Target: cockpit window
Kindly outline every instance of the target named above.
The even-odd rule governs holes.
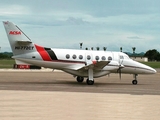
[[[120,55],[120,59],[124,59],[124,56]]]
[[[124,55],[124,59],[130,59],[129,56],[126,55],[125,57]]]
[[[120,55],[120,59],[130,59],[129,56],[124,54],[125,55]]]

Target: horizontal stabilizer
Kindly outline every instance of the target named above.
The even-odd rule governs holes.
[[[19,65],[32,65],[25,62],[15,59],[16,64]]]
[[[20,43],[33,43],[31,41],[21,40],[16,42]]]

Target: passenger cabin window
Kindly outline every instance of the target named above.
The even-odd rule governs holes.
[[[69,53],[68,55],[67,53],[66,58],[69,59],[70,57]]]
[[[83,56],[81,55],[79,55],[79,59],[83,59]]]
[[[102,60],[106,60],[106,57],[104,56],[102,56]]]
[[[109,55],[108,60],[111,61],[112,59],[111,55],[110,57]]]
[[[76,59],[76,55],[75,54],[71,57],[74,59]]]
[[[98,61],[99,60],[99,56],[97,56],[94,58]]]
[[[87,55],[87,59],[90,60],[91,58],[91,56],[89,55]]]

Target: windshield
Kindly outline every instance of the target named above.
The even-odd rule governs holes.
[[[128,55],[124,54],[121,54],[120,57],[120,59],[130,59]]]

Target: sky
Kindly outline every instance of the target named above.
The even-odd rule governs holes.
[[[120,51],[121,46],[124,52],[132,52],[132,47],[136,47],[136,52],[138,53],[147,51],[151,49],[157,49],[160,53],[160,0],[45,0],[0,0],[0,21],[10,21],[14,23],[26,33],[30,38],[33,42],[37,44],[42,46],[56,48],[60,48],[79,49],[80,47],[79,43],[83,43],[83,49],[88,48],[94,47],[94,49],[99,46],[101,50],[106,46],[108,51]],[[11,50],[2,22],[0,24],[0,52],[10,52]]]

